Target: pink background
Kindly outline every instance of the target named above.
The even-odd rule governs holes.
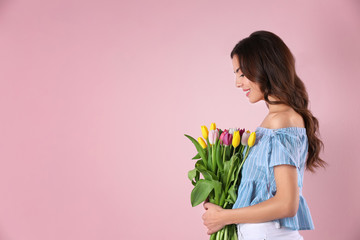
[[[310,108],[320,122],[320,132],[326,148],[321,157],[329,163],[329,167],[314,174],[306,173],[303,193],[310,207],[316,230],[301,232],[306,240],[325,239],[360,239],[359,174],[360,160],[356,153],[360,148],[359,140],[360,18],[360,1],[202,1],[159,1],[31,0],[2,0],[0,6],[0,240],[157,239],[208,239],[201,217],[204,211],[201,205],[191,208],[190,195],[192,186],[187,178],[187,171],[193,168],[195,149],[183,134],[200,137],[200,126],[216,122],[219,128],[244,127],[252,131],[261,123],[267,112],[264,102],[250,104],[240,89],[236,88],[229,53],[237,42],[257,30],[269,30],[279,35],[295,55],[297,72],[306,85],[310,99]]]

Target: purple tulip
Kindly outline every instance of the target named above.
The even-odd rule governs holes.
[[[224,136],[223,137],[223,141],[224,145],[229,146],[232,142],[232,136],[233,138],[232,134],[231,134],[227,132],[226,132]]]
[[[238,131],[239,130],[240,137],[242,137],[243,133],[245,132],[245,128],[241,129],[239,127]]]

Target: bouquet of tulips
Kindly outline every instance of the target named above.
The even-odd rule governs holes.
[[[209,132],[206,126],[201,126],[201,130],[203,138],[199,137],[197,141],[192,137],[185,134],[186,137],[191,140],[195,146],[198,154],[191,159],[196,159],[195,168],[188,172],[188,177],[194,186],[191,195],[191,203],[193,207],[198,205],[207,199],[210,202],[227,209],[231,209],[237,198],[237,190],[240,184],[241,176],[239,176],[241,168],[249,154],[249,150],[255,143],[256,136],[255,132],[245,131],[245,129],[230,128],[223,131],[217,128],[214,122],[212,123]],[[210,240],[225,240],[229,239],[234,240],[238,240],[237,235],[236,224],[226,226],[217,232],[211,235]]]

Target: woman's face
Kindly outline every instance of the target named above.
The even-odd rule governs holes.
[[[236,80],[235,85],[238,88],[242,88],[251,103],[255,103],[261,100],[264,100],[264,96],[260,89],[259,85],[256,83],[251,81],[247,78],[244,75],[240,69],[240,65],[239,60],[237,55],[233,55],[232,61],[234,72],[236,76]]]

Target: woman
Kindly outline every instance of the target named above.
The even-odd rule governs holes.
[[[256,142],[243,166],[241,183],[238,190],[238,197],[232,209],[224,209],[214,204],[208,202],[204,203],[205,212],[203,216],[204,223],[208,230],[208,234],[214,233],[229,224],[237,224],[239,239],[304,239],[297,230],[309,230],[314,229],[313,223],[308,206],[302,194],[303,177],[305,168],[313,172],[316,167],[324,167],[326,163],[318,157],[320,150],[324,147],[322,141],[317,137],[318,129],[318,121],[312,114],[308,108],[308,95],[303,83],[296,74],[294,57],[283,41],[276,35],[267,31],[257,31],[239,42],[234,48],[231,53],[233,67],[236,78],[236,87],[242,88],[251,103],[255,103],[264,100],[268,108],[269,112],[261,124],[256,130]]]

